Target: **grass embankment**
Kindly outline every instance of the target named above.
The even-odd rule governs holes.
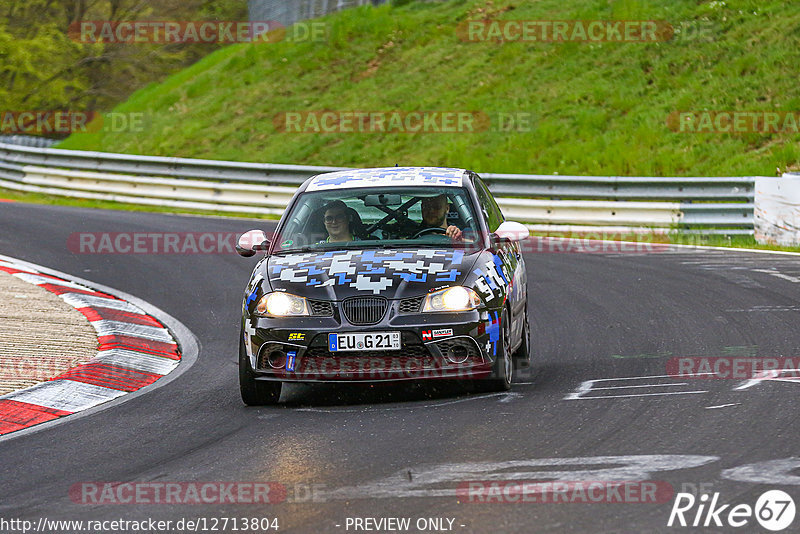
[[[680,0],[653,5],[633,0],[524,1],[518,0],[471,0],[351,9],[322,19],[327,36],[320,41],[233,45],[218,51],[165,81],[142,89],[113,111],[146,114],[142,130],[74,135],[61,144],[61,148],[244,161],[346,166],[421,165],[463,166],[482,172],[649,176],[734,176],[767,175],[800,168],[800,135],[793,133],[679,133],[668,127],[668,118],[678,111],[800,111],[800,90],[793,75],[800,60],[800,6],[778,1],[732,0],[723,3]],[[529,20],[664,20],[677,30],[668,42],[648,43],[466,42],[460,38],[459,24],[483,18]],[[483,113],[493,120],[487,131],[446,133],[286,133],[275,126],[284,112],[321,111],[466,111]],[[6,197],[83,206],[121,207],[115,203],[63,200],[43,196],[5,193]],[[529,125],[506,132],[496,121],[499,113],[530,115]],[[708,238],[709,245],[757,247],[753,238]]]
[[[800,166],[800,135],[793,133],[679,133],[667,127],[669,114],[682,111],[800,111],[800,94],[795,75],[800,60],[800,5],[790,2],[757,0],[642,2],[631,0],[524,1],[520,0],[467,0],[351,9],[323,19],[329,36],[322,42],[288,42],[233,45],[216,52],[160,84],[140,90],[114,111],[146,113],[147,119],[143,131],[72,135],[61,147],[142,154],[265,162],[347,166],[424,165],[464,166],[480,172],[646,176],[733,176],[766,175]],[[458,24],[487,17],[492,19],[547,20],[664,20],[678,30],[671,41],[654,43],[528,42],[465,42],[459,38]],[[273,124],[278,113],[306,111],[472,111],[486,114],[494,121],[488,131],[448,133],[281,133]],[[529,131],[498,131],[497,113],[530,113]]]

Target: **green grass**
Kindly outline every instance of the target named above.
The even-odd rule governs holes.
[[[328,30],[327,42],[244,44],[223,48],[160,84],[147,86],[116,108],[115,112],[144,112],[148,118],[143,132],[75,134],[60,145],[64,148],[244,161],[346,166],[415,165],[464,166],[480,172],[647,176],[723,176],[774,175],[777,169],[800,169],[800,134],[696,134],[672,132],[666,124],[671,112],[699,110],[800,111],[800,88],[793,73],[800,62],[800,3],[771,0],[755,0],[642,2],[633,0],[540,0],[536,2],[517,0],[455,0],[348,10],[322,19]],[[533,118],[531,131],[502,132],[495,123],[489,131],[451,134],[280,133],[272,123],[279,112],[307,110],[392,110],[479,111],[495,117],[497,113],[530,113]],[[569,20],[583,19],[666,20],[681,31],[672,41],[648,44],[630,43],[462,42],[456,33],[458,23],[479,18]]]
[[[716,236],[694,235],[675,235],[671,237],[671,242],[677,244],[683,244],[699,246],[707,246],[731,248],[766,250],[794,252],[800,253],[800,247],[785,247],[776,245],[764,244],[758,243],[753,236]]]

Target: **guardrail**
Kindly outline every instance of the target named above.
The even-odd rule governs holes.
[[[132,155],[26,147],[0,143],[0,187],[37,193],[161,206],[230,212],[276,215],[281,214],[298,185],[312,175],[347,168],[251,163]],[[716,178],[668,178],[594,177],[481,173],[507,217],[522,222],[539,231],[592,231],[613,232],[678,230],[693,233],[722,234],[753,234],[754,177]]]

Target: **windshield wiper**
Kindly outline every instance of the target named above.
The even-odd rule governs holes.
[[[368,240],[352,242],[352,245],[339,247],[333,246],[305,246],[275,251],[272,255],[278,256],[278,255],[313,252],[321,253],[333,250],[382,249],[404,249],[427,248],[454,249],[469,249],[476,248],[476,244],[419,242],[395,243],[381,243],[380,241]]]
[[[394,243],[381,245],[380,248],[406,248],[410,249],[417,248],[435,248],[458,249],[473,248],[476,246],[472,244],[450,243],[417,242],[413,242],[406,243]]]
[[[273,255],[280,255],[284,254],[297,253],[312,252],[322,250],[315,246],[307,245],[309,246],[298,247],[300,248],[283,249],[273,252],[272,256]]]

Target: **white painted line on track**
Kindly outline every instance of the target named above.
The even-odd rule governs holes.
[[[753,272],[757,272],[769,274],[775,277],[789,281],[793,283],[800,283],[800,278],[795,277],[785,274],[773,269],[752,269]]]
[[[734,391],[739,391],[748,389],[765,381],[774,382],[779,382],[800,383],[800,369],[783,369],[779,370],[764,371],[764,376],[755,377],[744,381],[734,388]],[[785,373],[790,372],[796,375],[793,377],[782,377],[778,376],[778,373]]]
[[[740,309],[726,309],[725,312],[730,313],[756,313],[779,312],[796,312],[800,311],[800,306],[796,305],[787,305],[783,306],[777,305],[765,305],[761,306],[754,306],[750,308]]]
[[[742,403],[727,403],[729,404],[725,404],[713,406],[709,406],[704,409],[716,409],[730,407],[739,405]]]
[[[457,497],[462,492],[463,484],[472,481],[602,481],[621,484],[625,481],[637,481],[650,480],[655,473],[699,467],[720,460],[715,456],[681,455],[640,455],[636,456],[605,456],[566,458],[535,458],[499,461],[495,462],[479,461],[458,463],[452,462],[411,466],[378,479],[361,481],[355,485],[322,491],[322,497],[331,500],[430,497]]]
[[[634,385],[627,385],[595,387],[595,384],[621,381],[642,380],[671,379],[676,378],[670,375],[652,375],[650,376],[609,378],[601,379],[595,379],[583,382],[578,386],[577,390],[565,396],[563,400],[582,400],[616,398],[625,398],[659,396],[690,394],[703,394],[709,392],[705,390],[680,391],[676,392],[668,391],[662,391],[650,393],[642,393],[618,395],[586,396],[592,392],[597,391],[621,390],[635,388],[680,387],[690,385],[685,382],[679,383],[675,382],[665,383],[653,383]],[[714,373],[697,373],[697,375],[711,375]]]
[[[710,256],[720,256],[727,252],[766,254],[792,256],[800,256],[800,252],[782,251],[758,249],[752,249],[732,247],[721,247],[700,245],[667,244],[667,247],[671,247],[675,253],[690,253],[698,251],[706,253]]]
[[[499,402],[503,403],[507,403],[512,401],[516,399],[522,398],[524,396],[520,393],[512,392],[506,392],[503,396],[503,397],[499,399]]]
[[[625,386],[603,387],[598,387],[592,388],[592,391],[602,390],[623,389],[638,388],[661,387],[674,387],[679,386],[688,385],[688,383],[684,382],[683,383],[665,384],[655,384],[639,385]]]
[[[670,243],[657,244],[665,248],[658,250],[658,254],[671,254],[675,255],[688,254],[693,254],[715,258],[732,253],[747,253],[792,256],[800,256],[800,252],[742,248],[736,247],[726,247],[703,245],[680,244]],[[640,245],[644,242],[638,241],[600,240],[601,242],[623,244]],[[626,258],[629,254],[622,255],[618,255]]]
[[[657,393],[634,394],[620,395],[610,395],[586,397],[586,396],[579,397],[569,400],[579,400],[600,399],[623,398],[643,397],[654,396],[680,395],[691,394],[703,394],[709,392],[705,390],[700,390],[696,391],[669,392]]]
[[[598,379],[592,380],[592,382],[609,381],[635,380],[647,379],[674,378],[672,375],[648,375],[650,376],[630,377],[620,377],[612,378]],[[692,376],[707,375],[712,375],[716,373],[710,372],[704,372],[702,373],[693,373]]]
[[[585,381],[580,384],[576,392],[571,393],[564,398],[564,400],[577,400],[581,398],[585,394],[592,390],[592,385],[598,380],[588,380],[590,381]]]

